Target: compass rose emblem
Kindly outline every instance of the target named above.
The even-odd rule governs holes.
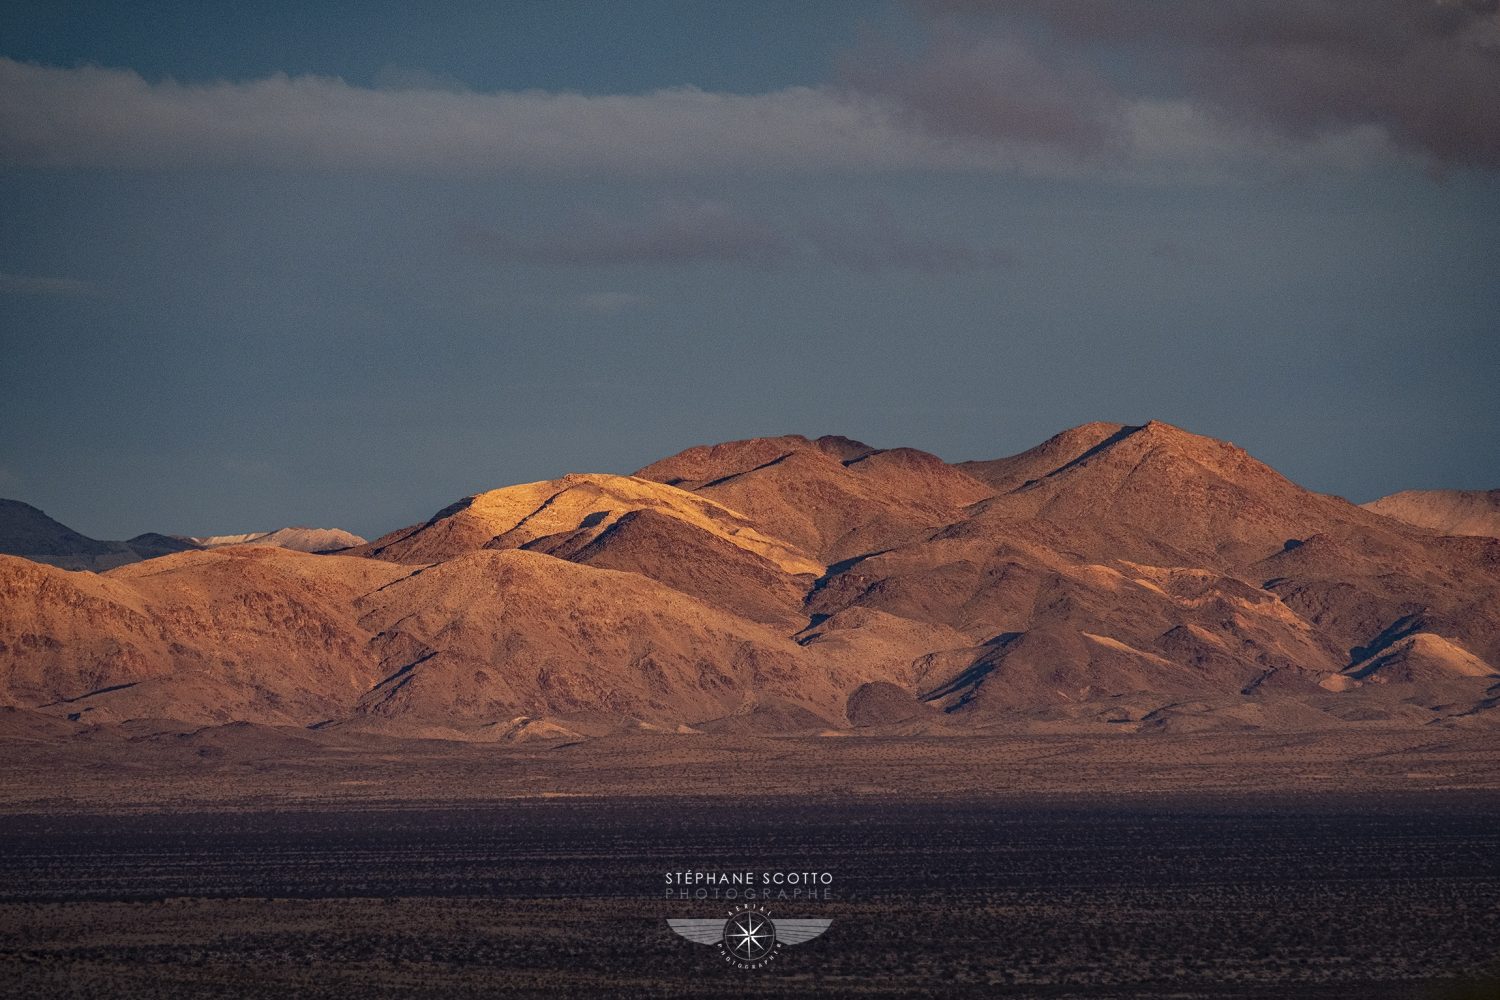
[[[775,925],[768,915],[761,911],[752,909],[737,913],[725,922],[723,937],[725,948],[738,959],[745,962],[757,962],[772,951],[776,940]]]

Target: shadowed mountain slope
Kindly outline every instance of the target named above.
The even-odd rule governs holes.
[[[1062,432],[1033,448],[1013,456],[998,459],[957,463],[955,467],[992,487],[996,493],[1007,493],[1064,467],[1119,435],[1135,429],[1120,424],[1097,422],[1078,426]]]
[[[783,572],[821,574],[823,566],[792,546],[759,530],[751,520],[720,503],[668,486],[634,477],[572,474],[559,479],[505,488],[471,496],[443,509],[425,523],[393,532],[350,552],[398,562],[421,563],[437,561],[480,549],[522,548],[559,535],[576,538],[581,530],[600,535],[626,513],[647,508],[673,518],[777,565]]]
[[[690,449],[640,469],[635,475],[689,490],[741,511],[765,529],[826,561],[835,562],[920,537],[924,533],[960,518],[966,507],[993,494],[989,487],[928,453],[906,448],[877,450],[845,438],[788,436],[740,441]]]
[[[714,533],[648,507],[624,513],[600,533],[590,528],[545,537],[527,544],[526,548],[578,563],[639,574],[751,620],[778,625],[783,632],[795,631],[805,619],[801,604],[813,575],[790,575],[777,564]]]
[[[125,541],[101,541],[83,535],[56,521],[37,508],[19,501],[0,499],[0,554],[14,555],[66,569],[100,571],[129,563],[198,547],[192,541],[154,533],[143,534]]]

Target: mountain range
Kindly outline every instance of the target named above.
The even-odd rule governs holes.
[[[71,570],[104,571],[134,562],[183,551],[242,544],[266,545],[308,552],[334,551],[362,544],[366,540],[342,529],[287,527],[272,531],[201,537],[147,532],[123,541],[103,541],[86,536],[60,523],[38,508],[17,500],[0,499],[0,554],[13,555]]]
[[[1490,727],[1500,719],[1500,555],[1495,494],[1405,493],[1363,507],[1304,489],[1229,443],[1156,423],[1080,425],[1010,458],[952,464],[913,448],[878,449],[843,437],[776,436],[691,448],[627,475],[577,474],[474,494],[372,541],[304,529],[251,536],[90,540],[17,501],[0,502],[0,549],[26,557],[0,556],[0,704],[83,723],[169,718],[198,725],[239,721],[480,740],[576,740],[620,731],[938,735],[999,731],[1170,732],[1347,727]]]

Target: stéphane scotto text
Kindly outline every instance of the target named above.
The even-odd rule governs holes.
[[[699,871],[678,871],[664,873],[665,898],[688,900],[825,900],[833,898],[833,874],[828,872],[743,871],[729,872]]]

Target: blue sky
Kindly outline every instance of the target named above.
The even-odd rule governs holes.
[[[694,443],[773,433],[836,433],[961,459],[1007,455],[1081,421],[1161,419],[1238,443],[1307,486],[1362,500],[1407,487],[1500,486],[1500,119],[1500,27],[1493,4],[1382,0],[1358,12],[1341,3],[934,2],[907,4],[307,4],[246,11],[242,5],[7,4],[0,39],[0,495],[23,499],[94,536],[245,531],[301,522],[377,533],[420,518],[467,492],[574,471],[627,471]]]

